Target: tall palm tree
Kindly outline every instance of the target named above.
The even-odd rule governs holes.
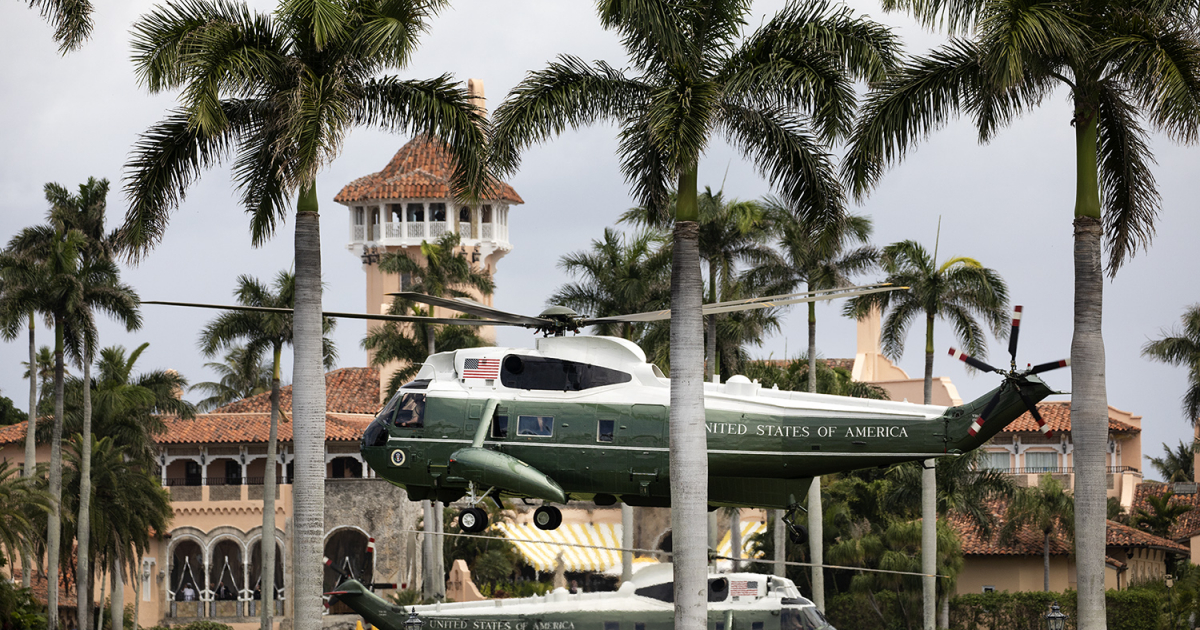
[[[590,249],[568,253],[560,257],[558,267],[577,280],[559,287],[547,302],[564,306],[593,317],[606,317],[648,311],[667,307],[670,295],[670,250],[662,246],[665,236],[655,229],[646,229],[633,234],[623,234],[612,228],[605,228],[602,239],[592,241]],[[627,323],[602,323],[594,326],[595,334],[616,336],[639,343],[648,325]]]
[[[261,355],[271,353],[271,411],[263,493],[263,540],[273,541],[275,528],[275,494],[278,420],[280,415],[281,355],[283,347],[295,343],[292,313],[277,313],[257,311],[227,311],[207,324],[201,332],[199,346],[206,356],[214,356],[218,351],[244,344],[244,363],[259,365]],[[280,271],[270,287],[247,275],[239,276],[235,296],[240,306],[291,309],[295,306],[296,280],[292,272]],[[264,630],[270,630],[273,622],[275,584],[273,571],[263,571],[261,623]],[[325,369],[332,369],[337,357],[333,341],[327,335],[336,327],[333,318],[322,318],[322,344]],[[260,544],[263,567],[274,567],[276,546],[271,542]]]
[[[143,254],[162,238],[169,216],[192,181],[204,170],[234,155],[233,174],[250,217],[253,244],[269,238],[296,198],[294,354],[293,384],[296,458],[295,581],[297,630],[316,630],[321,620],[325,390],[323,380],[319,219],[316,175],[339,154],[344,136],[357,125],[428,134],[445,141],[456,159],[452,190],[474,195],[484,193],[484,118],[463,88],[446,76],[428,80],[404,80],[381,73],[407,64],[431,17],[446,4],[444,0],[286,0],[270,15],[253,12],[245,3],[221,0],[172,1],[134,23],[134,58],[140,82],[151,92],[181,89],[181,106],[141,136],[128,167],[126,191],[131,201],[123,236]]]
[[[1200,304],[1188,306],[1181,318],[1183,326],[1182,330],[1164,331],[1162,338],[1148,342],[1143,346],[1142,356],[1172,365],[1186,367],[1188,371],[1188,387],[1183,396],[1183,411],[1186,418],[1195,425],[1200,422]]]
[[[204,366],[216,372],[220,377],[218,381],[200,382],[189,387],[189,391],[199,391],[209,395],[197,404],[197,409],[203,412],[211,410],[226,404],[271,390],[272,366],[258,357],[250,357],[243,346],[236,346],[229,349],[221,362],[207,362]],[[252,358],[257,360],[247,361]]]
[[[101,279],[99,284],[94,284],[88,270],[96,264],[112,265],[116,247],[115,234],[105,233],[105,213],[109,183],[107,179],[97,179],[93,177],[79,187],[78,195],[55,183],[45,184],[45,196],[51,207],[49,214],[50,222],[61,230],[77,230],[85,236],[84,245],[80,250],[81,279],[87,286],[84,291],[104,291],[105,308],[115,317],[125,323],[127,331],[140,327],[140,316],[137,310],[138,297],[129,286],[113,284],[109,279]],[[77,560],[77,607],[80,627],[84,626],[90,607],[90,585],[88,557],[90,531],[84,528],[79,531]],[[84,384],[91,384],[90,370],[97,341],[91,311],[94,299],[82,301],[79,308],[79,319],[83,331],[80,358]],[[78,518],[79,522],[88,522],[90,506],[90,450],[84,449],[82,456],[82,487]],[[89,385],[82,388],[82,435],[90,437],[92,421],[91,389]]]
[[[50,508],[49,495],[36,487],[36,480],[21,476],[21,469],[10,466],[6,459],[0,462],[0,545],[7,553],[2,555],[12,558],[18,550],[32,547],[32,542],[40,539],[38,528],[29,514],[39,512],[48,512]],[[22,564],[27,565],[34,561],[26,552]]]
[[[54,27],[54,40],[59,43],[60,53],[65,53],[79,48],[90,35],[93,27],[91,0],[25,0],[30,7],[38,9],[43,17]]]
[[[1032,527],[1043,534],[1044,591],[1049,592],[1049,569],[1050,539],[1063,533],[1069,535],[1074,529],[1074,521],[1077,516],[1076,504],[1068,490],[1050,474],[1045,474],[1040,478],[1038,486],[1018,489],[1007,509],[1006,516],[1007,522],[1000,528],[1000,540],[1002,544],[1008,544],[1026,527]]]
[[[837,222],[821,222],[796,218],[779,199],[772,197],[766,200],[765,209],[779,238],[780,251],[766,250],[765,255],[757,256],[748,275],[757,282],[769,286],[768,293],[777,294],[799,291],[802,285],[809,291],[850,286],[850,276],[867,270],[875,265],[879,255],[876,248],[866,245],[873,227],[869,218],[856,215],[847,215]],[[824,610],[824,569],[820,566],[823,559],[823,522],[820,478],[815,476],[810,487],[808,511],[810,556],[814,565],[812,571],[814,602],[820,610]],[[808,303],[808,392],[817,392],[816,303]],[[851,244],[858,242],[864,245],[850,250]]]
[[[94,250],[85,232],[69,226],[62,213],[51,207],[49,225],[26,228],[12,238],[5,254],[0,255],[10,272],[23,279],[18,285],[20,290],[9,292],[0,300],[12,300],[22,309],[32,309],[53,319],[55,332],[54,418],[51,439],[49,490],[54,501],[48,524],[47,549],[50,584],[56,583],[61,541],[58,524],[61,518],[62,465],[61,446],[64,410],[64,353],[69,352],[81,365],[95,343],[96,329],[93,310],[101,310],[118,319],[130,330],[140,325],[136,295],[130,287],[119,282],[119,270],[111,259],[91,255]],[[48,629],[57,630],[57,590],[50,589],[49,600]]]
[[[383,366],[391,362],[402,362],[404,366],[396,370],[389,379],[385,397],[390,399],[403,384],[411,380],[419,371],[428,355],[428,344],[424,336],[432,332],[436,337],[435,345],[443,351],[448,351],[488,345],[474,326],[442,325],[431,331],[433,327],[405,325],[394,322],[386,322],[382,325],[371,328],[361,343],[363,349],[372,352],[371,363],[376,366]],[[388,313],[427,316],[429,311],[410,305],[398,299],[394,301]]]
[[[932,404],[934,322],[939,318],[949,320],[961,345],[971,354],[986,353],[986,339],[979,318],[999,337],[1006,333],[1008,301],[1006,284],[996,272],[968,257],[953,257],[938,265],[936,250],[932,256],[916,241],[903,241],[884,247],[881,259],[889,283],[910,287],[908,291],[892,291],[853,298],[845,307],[846,314],[862,320],[873,308],[886,313],[881,332],[881,340],[885,354],[896,360],[901,356],[909,325],[921,315],[925,320],[924,404]],[[935,459],[924,461],[922,505],[926,549],[923,553],[924,589],[924,628],[933,630],[936,605],[935,550],[936,539],[935,522],[936,486]]]
[[[1167,483],[1180,482],[1189,482],[1195,480],[1195,442],[1188,443],[1181,440],[1175,450],[1165,443],[1161,444],[1164,450],[1164,457],[1148,457],[1152,466]]]
[[[388,253],[381,258],[378,268],[385,273],[408,274],[411,280],[403,289],[437,297],[474,297],[467,289],[473,289],[483,296],[490,296],[495,288],[490,273],[485,269],[476,269],[463,251],[459,249],[460,237],[457,232],[447,232],[433,242],[422,241],[420,248],[423,264],[402,251]],[[428,355],[435,354],[437,336],[432,330],[432,324],[424,324]]]
[[[1107,245],[1110,277],[1141,247],[1149,246],[1160,201],[1150,166],[1153,160],[1142,118],[1177,141],[1194,142],[1200,129],[1200,34],[1195,6],[1186,2],[1064,0],[1056,3],[1014,3],[1007,0],[888,0],[885,7],[907,9],[928,27],[943,27],[957,38],[926,56],[912,59],[899,72],[876,86],[852,137],[842,173],[856,196],[862,196],[891,163],[898,162],[915,143],[959,114],[971,115],[983,143],[1024,112],[1043,104],[1059,86],[1070,93],[1075,133],[1076,201],[1074,208],[1075,313],[1071,360],[1073,436],[1077,446],[1075,497],[1078,503],[1080,626],[1102,630],[1106,625],[1104,607],[1107,411],[1102,330],[1102,245]]]
[[[897,42],[886,28],[823,2],[790,4],[744,40],[741,36],[750,5],[744,0],[647,1],[598,0],[601,25],[621,35],[633,74],[600,61],[592,65],[568,55],[527,76],[495,112],[491,155],[498,170],[507,174],[517,168],[521,151],[571,128],[608,120],[620,126],[622,169],[640,205],[664,209],[671,188],[677,195],[672,266],[670,460],[675,577],[675,627],[699,627],[705,618],[706,534],[697,524],[705,521],[707,490],[706,438],[703,421],[702,287],[698,246],[697,167],[711,136],[723,133],[801,212],[840,216],[842,205],[826,146],[848,129],[855,104],[854,79],[881,80],[893,65]]]

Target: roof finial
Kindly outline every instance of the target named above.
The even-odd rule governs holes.
[[[486,117],[488,113],[486,107],[486,99],[484,91],[484,87],[482,79],[473,79],[468,79],[467,86],[469,96],[476,107],[480,110],[482,115]]]

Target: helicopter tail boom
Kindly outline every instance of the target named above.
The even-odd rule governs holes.
[[[1001,386],[966,404],[947,410],[947,451],[965,452],[981,446],[1028,411],[1036,412],[1036,403],[1055,393],[1037,376],[1029,374],[1017,379],[1006,379]]]

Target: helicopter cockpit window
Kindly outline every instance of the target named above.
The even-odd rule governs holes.
[[[629,373],[600,366],[555,358],[515,355],[509,355],[502,362],[501,381],[504,386],[515,389],[561,391],[576,391],[628,382],[633,378]]]
[[[517,432],[518,436],[548,437],[552,436],[553,430],[553,416],[532,416],[520,415],[518,421]]]
[[[508,437],[508,429],[509,419],[507,415],[494,415],[492,421],[491,426],[490,437],[496,439],[503,439]]]
[[[668,603],[673,603],[674,590],[672,581],[639,588],[635,591],[636,595],[652,598]],[[721,602],[727,599],[729,592],[729,579],[721,577],[709,580],[707,600],[711,602]]]
[[[406,393],[401,399],[396,413],[394,422],[396,426],[404,428],[419,428],[423,427],[423,419],[426,400],[426,394]]]
[[[610,419],[609,420],[602,419],[598,420],[597,435],[597,442],[613,442],[614,436],[615,421]]]

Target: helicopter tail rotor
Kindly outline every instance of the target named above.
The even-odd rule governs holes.
[[[1069,359],[1038,364],[1020,372],[1016,371],[1016,356],[1020,326],[1024,308],[1019,305],[1014,307],[1008,348],[1011,360],[1011,370],[1007,371],[996,368],[983,361],[954,348],[950,348],[950,355],[977,369],[1002,375],[1005,379],[1005,385],[1011,385],[1037,424],[1041,432],[1048,437],[1053,436],[1053,431],[1045,421],[1036,406],[1022,390],[1022,385],[1028,385],[1027,377],[1044,372],[1069,366]],[[990,400],[982,412],[970,426],[968,432],[971,436],[975,436],[987,419],[994,411],[1004,389],[1003,385]]]

